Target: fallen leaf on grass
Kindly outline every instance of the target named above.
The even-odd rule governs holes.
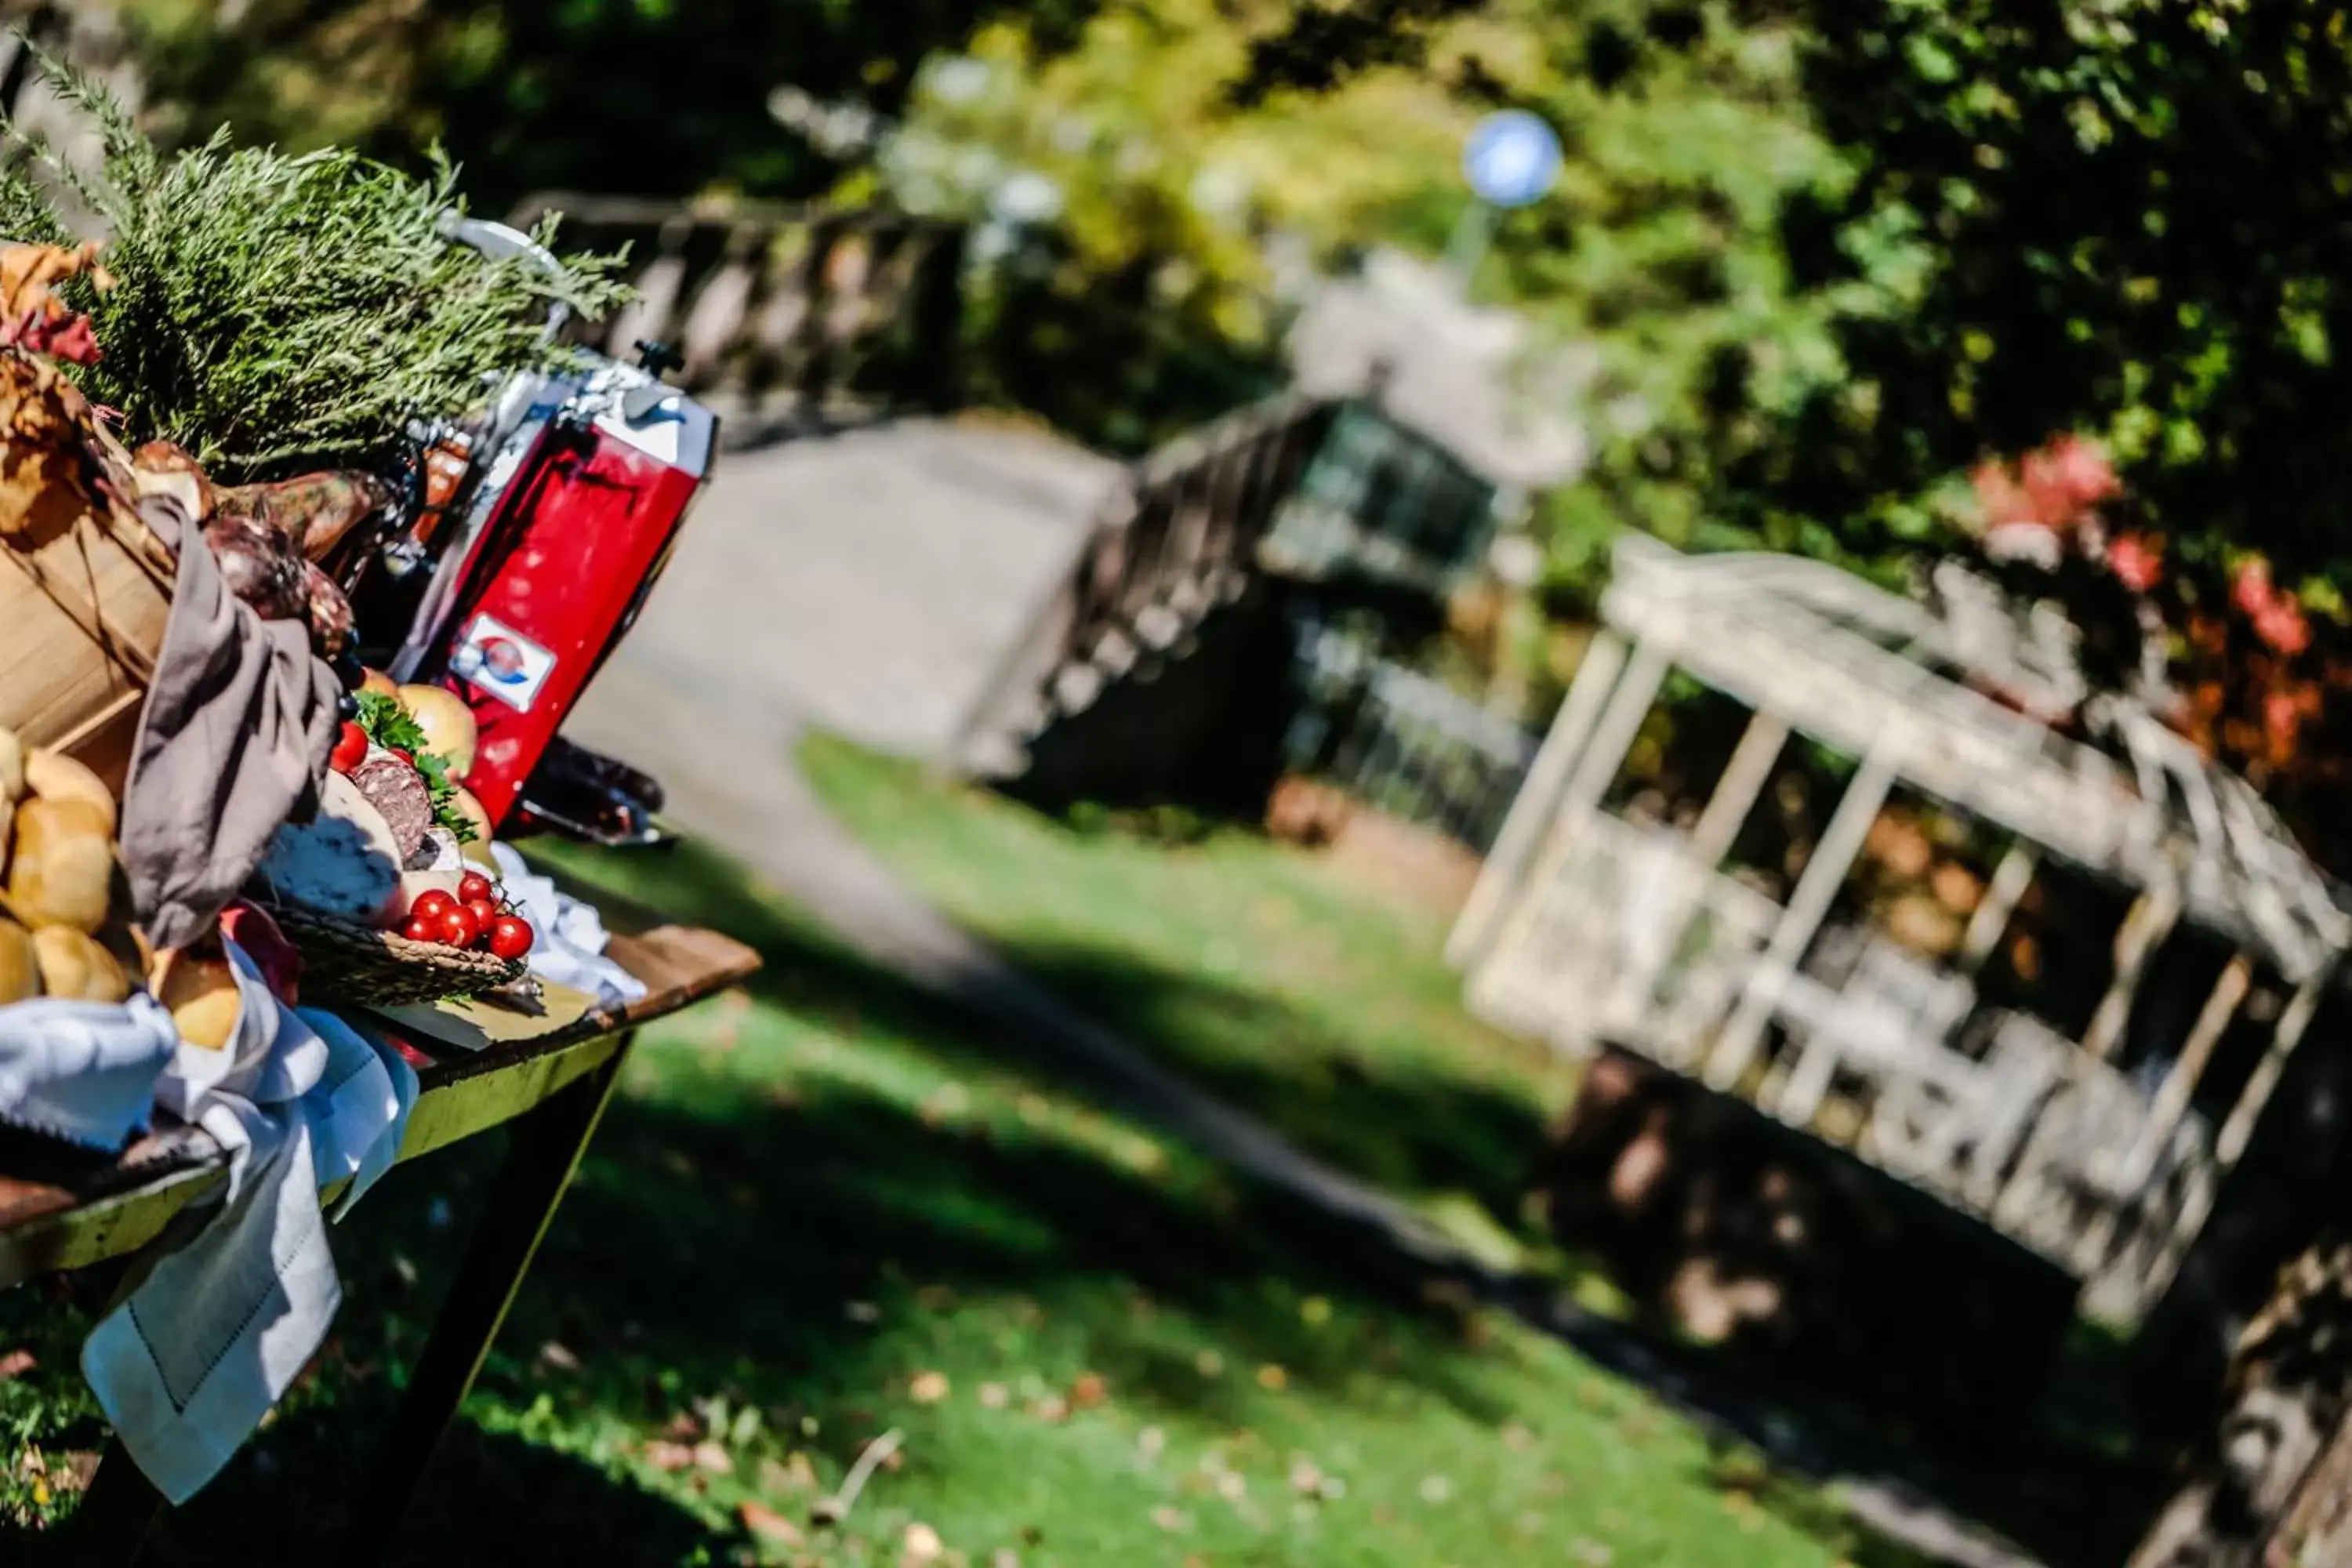
[[[1020,1559],[1016,1552],[1008,1548],[996,1551],[990,1559],[990,1568],[1020,1568]]]
[[[909,1386],[909,1396],[918,1404],[934,1404],[947,1397],[950,1387],[949,1378],[942,1373],[936,1371],[924,1371],[914,1376]]]
[[[1203,1350],[1195,1356],[1195,1364],[1197,1372],[1205,1378],[1214,1378],[1222,1375],[1223,1369],[1223,1360],[1220,1353],[1213,1350]]]
[[[803,1531],[787,1518],[758,1500],[748,1500],[740,1505],[738,1511],[739,1519],[749,1532],[761,1539],[785,1546],[798,1546],[805,1541]]]
[[[649,1466],[667,1473],[688,1468],[695,1461],[695,1448],[685,1444],[661,1439],[647,1442],[640,1450],[641,1456]]]
[[[936,1530],[925,1523],[914,1522],[907,1527],[903,1537],[905,1551],[902,1562],[909,1565],[929,1563],[938,1558],[943,1551],[943,1543]]]
[[[1268,1363],[1260,1367],[1256,1374],[1256,1382],[1261,1388],[1269,1392],[1280,1392],[1287,1387],[1287,1373],[1284,1368],[1277,1364]]]
[[[1092,1409],[1103,1404],[1108,1399],[1108,1385],[1106,1380],[1097,1374],[1090,1372],[1082,1374],[1074,1382],[1069,1397],[1072,1407],[1080,1410]]]
[[[1048,1394],[1038,1400],[1034,1406],[1034,1413],[1039,1419],[1050,1423],[1058,1423],[1066,1419],[1070,1411],[1067,1402],[1059,1395]]]
[[[35,1369],[37,1364],[37,1358],[28,1351],[17,1348],[0,1357],[0,1381],[13,1379]]]
[[[983,1406],[992,1409],[1002,1409],[1009,1403],[1010,1392],[1004,1384],[994,1383],[982,1384],[979,1390],[979,1399]]]
[[[1165,1504],[1152,1510],[1150,1517],[1159,1528],[1171,1532],[1182,1531],[1188,1527],[1189,1521],[1188,1516],[1181,1510]]]
[[[541,1363],[565,1373],[577,1373],[583,1364],[576,1354],[559,1342],[548,1341],[540,1349],[538,1358]]]
[[[62,1468],[52,1470],[51,1475],[61,1490],[79,1492],[88,1489],[100,1466],[100,1455],[93,1450],[71,1450],[62,1456]]]
[[[732,1473],[735,1467],[731,1457],[724,1447],[715,1441],[707,1440],[697,1445],[691,1451],[692,1461],[698,1468],[713,1474],[725,1475]]]

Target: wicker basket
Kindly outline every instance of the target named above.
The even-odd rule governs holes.
[[[437,944],[416,942],[399,935],[284,906],[270,906],[268,910],[304,961],[304,993],[325,1002],[376,1006],[415,1005],[495,991],[521,978],[527,967],[523,963]]]

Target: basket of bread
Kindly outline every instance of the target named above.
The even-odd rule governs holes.
[[[472,715],[454,694],[437,686],[398,687],[372,670],[350,698],[315,819],[278,828],[257,876],[256,895],[302,956],[313,989],[340,1001],[382,1007],[498,991],[520,981],[534,936],[529,922],[501,898],[489,849],[490,825],[480,805],[453,780],[472,767],[475,731]]]

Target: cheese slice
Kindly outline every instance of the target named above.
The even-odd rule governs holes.
[[[280,902],[323,915],[374,927],[390,923],[402,912],[400,858],[395,835],[382,815],[344,774],[329,773],[317,819],[310,824],[281,826],[274,835],[258,873]]]

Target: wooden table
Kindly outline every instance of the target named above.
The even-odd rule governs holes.
[[[640,1025],[676,1012],[756,971],[760,960],[749,948],[712,931],[666,925],[613,940],[608,954],[648,986],[646,997],[624,1007],[594,1008],[572,1020],[478,1051],[440,1054],[431,1042],[403,1030],[403,1037],[430,1053],[398,1158],[404,1163],[500,1123],[512,1124],[511,1142],[462,1262],[410,1380],[340,1563],[374,1563],[386,1551],[446,1430],[479,1371],[562,1194],[596,1127]],[[176,1126],[143,1140],[110,1163],[54,1156],[12,1165],[25,1173],[0,1176],[0,1289],[45,1272],[76,1269],[131,1255],[156,1240],[184,1210],[216,1194],[226,1180],[226,1156],[202,1131]],[[165,1503],[116,1444],[110,1448],[66,1537],[67,1559],[78,1564],[128,1564],[138,1561]]]

